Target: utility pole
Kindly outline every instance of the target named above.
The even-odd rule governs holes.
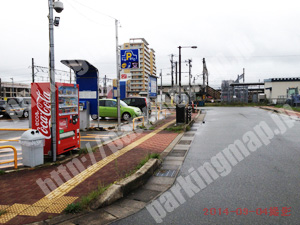
[[[171,86],[172,90],[171,88],[172,92],[171,90],[172,96],[174,93],[174,85],[173,70],[173,63],[174,65],[173,60],[174,55],[172,53],[171,55],[171,61],[170,59],[171,63]]]
[[[245,83],[245,68],[243,68],[243,83]]]
[[[161,85],[160,94],[161,98],[160,105],[160,111],[162,108],[162,68],[160,74],[161,81]]]
[[[147,104],[146,113],[147,120],[147,124],[148,126],[150,122],[149,119],[149,104]],[[149,88],[149,82],[150,80],[148,75],[148,79],[147,77],[148,81],[147,84],[148,82],[147,91],[147,101],[149,99],[150,101],[149,94],[150,88],[149,90],[150,86]]]
[[[179,46],[178,49],[179,47],[179,104],[181,104],[181,48],[183,47]]]
[[[177,93],[178,82],[178,78],[177,67],[178,62],[176,60],[175,65],[175,81],[176,85],[175,89],[175,93]]]
[[[207,70],[205,58],[203,58],[203,82],[204,92],[205,98],[207,97],[208,87],[208,70]],[[203,100],[205,100],[204,98]]]
[[[191,70],[192,64],[191,66],[192,59],[188,59],[189,69],[189,99],[188,97],[189,101],[189,105],[191,101]]]
[[[105,74],[104,83],[104,89],[103,90],[104,94],[107,94],[107,87],[106,89],[107,86],[106,79],[107,79]]]
[[[35,76],[34,71],[34,58],[32,58],[32,83],[36,82],[35,81],[34,76]]]

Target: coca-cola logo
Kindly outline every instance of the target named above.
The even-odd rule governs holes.
[[[50,127],[51,117],[51,103],[50,92],[43,91],[43,93],[41,93],[41,91],[37,89],[37,94],[36,105],[39,113],[36,113],[35,116],[35,122],[38,130],[44,135],[46,139],[50,139],[51,137]]]

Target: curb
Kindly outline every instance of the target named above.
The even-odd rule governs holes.
[[[154,173],[154,171],[158,168],[161,163],[158,159],[149,159],[147,163],[132,175],[119,182],[118,182],[110,187],[101,195],[100,194],[100,198],[90,204],[90,208],[93,210],[99,209],[99,208],[110,205],[121,198],[122,198],[128,194],[132,191],[145,184],[149,177],[151,177]]]

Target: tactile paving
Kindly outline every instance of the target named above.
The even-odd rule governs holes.
[[[58,214],[62,212],[67,206],[67,205],[56,204],[52,204],[52,205],[44,210],[44,212],[49,213],[56,213]]]
[[[31,206],[29,207],[20,213],[19,215],[32,216],[37,216],[46,209],[45,205],[44,207],[39,207]]]
[[[31,205],[25,204],[20,204],[16,203],[6,209],[7,212],[10,213],[17,213],[17,214],[23,211]]]
[[[54,204],[61,204],[66,205],[70,204],[76,200],[77,198],[78,200],[78,197],[64,196],[60,198],[55,201]]]
[[[0,216],[0,223],[6,223],[7,222],[18,215],[18,213],[12,213],[6,212],[8,213],[4,213],[4,214]]]

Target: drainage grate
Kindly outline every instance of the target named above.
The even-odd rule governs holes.
[[[184,157],[186,153],[186,150],[172,150],[168,155],[168,156],[175,157]]]
[[[177,170],[162,170],[164,169],[160,170],[155,174],[155,176],[160,177],[175,177]]]
[[[199,129],[193,128],[191,128],[190,131],[197,131]]]
[[[184,145],[190,145],[192,141],[190,140],[182,140],[177,144]]]

